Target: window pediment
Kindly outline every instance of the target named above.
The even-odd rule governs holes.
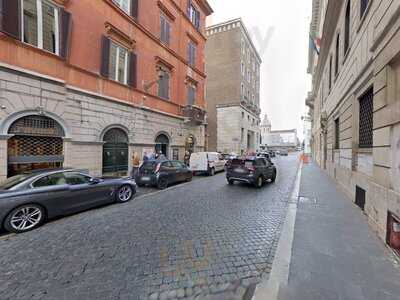
[[[131,50],[135,47],[136,41],[122,31],[115,27],[115,26],[108,22],[106,22],[105,25],[106,31],[109,37],[110,37],[114,40],[120,43],[128,49]]]

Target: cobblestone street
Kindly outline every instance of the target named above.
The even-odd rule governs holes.
[[[2,271],[0,277],[0,299],[164,299],[187,298],[218,293],[229,288],[234,289],[237,294],[242,294],[247,286],[260,280],[261,274],[270,270],[282,223],[286,214],[287,201],[295,180],[298,163],[297,155],[275,159],[278,171],[276,184],[267,184],[262,190],[240,184],[228,186],[224,174],[200,178],[190,183],[173,187],[165,191],[144,195],[124,205],[113,205],[75,215],[51,222],[34,231],[19,235],[4,236],[0,238],[0,267]]]

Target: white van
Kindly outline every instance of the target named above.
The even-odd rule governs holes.
[[[193,172],[207,172],[211,177],[217,172],[224,171],[226,160],[223,159],[222,155],[216,152],[197,152],[192,154],[190,158],[190,170]]]

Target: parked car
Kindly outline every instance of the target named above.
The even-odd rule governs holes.
[[[44,223],[46,219],[78,212],[104,204],[116,202],[123,203],[132,199],[136,192],[136,183],[130,178],[94,178],[78,170],[55,170],[39,171],[13,176],[0,183],[0,223],[5,230],[10,232],[19,233],[25,232],[33,229]]]
[[[260,152],[256,155],[259,157],[262,157],[270,161],[271,159],[270,153],[266,152]]]
[[[284,149],[282,150],[280,150],[280,155],[283,156],[288,156],[288,150]]]
[[[216,152],[198,152],[192,154],[190,158],[190,170],[195,173],[201,172],[206,173],[211,176],[215,175],[216,172],[224,171],[224,167],[226,162],[222,155]]]
[[[138,186],[155,186],[160,189],[165,189],[171,184],[180,182],[191,181],[193,176],[192,173],[185,164],[179,161],[173,161],[167,160],[163,161],[151,160],[143,163],[139,168],[136,174],[135,179]]]
[[[260,189],[266,181],[275,182],[277,174],[276,168],[272,162],[262,157],[246,157],[242,158],[233,159],[229,165],[226,175],[227,180],[230,185],[233,185],[236,181],[248,183],[254,185]]]

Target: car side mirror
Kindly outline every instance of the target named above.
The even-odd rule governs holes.
[[[94,185],[100,183],[100,180],[97,178],[91,178],[89,182],[89,184]]]

